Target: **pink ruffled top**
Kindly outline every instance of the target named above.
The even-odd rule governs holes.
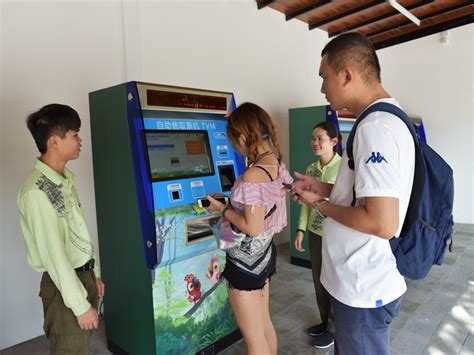
[[[264,222],[264,233],[271,230],[274,234],[280,232],[287,224],[286,197],[286,193],[282,191],[283,183],[292,183],[293,179],[290,175],[284,164],[281,164],[279,168],[279,174],[273,181],[263,182],[244,182],[241,177],[236,181],[231,191],[231,202],[233,207],[243,213],[244,205],[257,206],[265,206],[265,216],[276,204],[276,209]],[[269,167],[269,165],[259,165],[263,167]]]

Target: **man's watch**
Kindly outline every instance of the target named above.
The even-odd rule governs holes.
[[[327,216],[323,214],[320,210],[320,208],[321,204],[325,203],[329,203],[329,198],[321,198],[315,203],[315,207],[319,214],[325,218],[327,217]]]

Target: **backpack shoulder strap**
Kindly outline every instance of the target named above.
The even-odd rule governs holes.
[[[346,146],[346,150],[348,158],[348,165],[351,170],[355,170],[355,166],[353,156],[353,142],[357,128],[360,123],[365,117],[371,113],[379,111],[387,112],[392,114],[400,118],[405,124],[409,130],[414,140],[416,146],[419,146],[419,140],[413,123],[406,113],[398,107],[392,104],[384,102],[380,102],[371,106],[361,113],[361,114],[357,119],[349,135]],[[355,186],[353,186],[353,198],[350,206],[355,206],[356,200]]]
[[[392,114],[400,118],[405,124],[408,128],[417,146],[419,144],[419,140],[413,123],[410,119],[405,112],[398,107],[392,104],[384,102],[380,102],[373,105],[366,109],[357,119],[349,135],[346,146],[346,149],[348,157],[348,164],[350,169],[354,171],[353,150],[353,142],[357,128],[360,123],[365,117],[371,113],[379,111],[387,112]]]

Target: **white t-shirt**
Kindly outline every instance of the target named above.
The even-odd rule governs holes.
[[[398,117],[386,112],[375,112],[368,115],[358,126],[353,144],[355,171],[349,169],[347,153],[343,154],[338,176],[330,196],[331,203],[344,206],[350,206],[353,198],[353,187],[355,183],[356,205],[363,205],[366,197],[394,197],[399,199],[399,227],[396,235],[399,235],[408,206],[414,175],[414,141],[404,122]],[[346,227],[330,218],[326,218],[324,226],[325,234],[322,240],[322,263],[321,282],[329,293],[339,301],[352,307],[365,308],[373,308],[385,305],[400,297],[406,290],[405,280],[398,270],[388,240]],[[400,106],[395,99],[382,99],[374,102],[386,102]]]

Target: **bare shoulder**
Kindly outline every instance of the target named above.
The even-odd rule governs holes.
[[[241,179],[245,182],[255,183],[268,182],[270,181],[269,177],[265,171],[258,167],[253,166],[247,169],[244,173]]]

